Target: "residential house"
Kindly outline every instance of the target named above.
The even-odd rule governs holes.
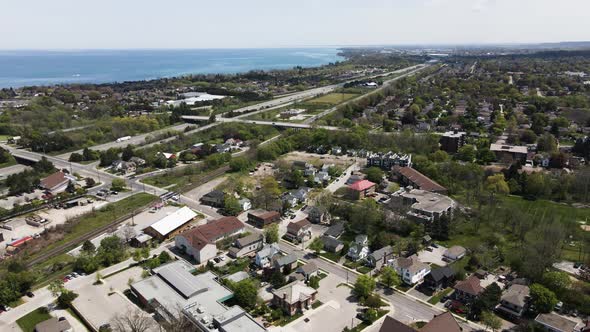
[[[367,156],[367,167],[379,167],[385,170],[390,170],[393,166],[410,167],[412,166],[412,158],[411,154],[398,154],[390,151],[386,153],[372,153]]]
[[[369,254],[368,239],[366,235],[357,235],[354,242],[351,243],[348,251],[347,255],[351,260],[356,261],[366,258]]]
[[[520,318],[525,311],[529,301],[529,297],[530,291],[528,286],[519,284],[512,284],[504,294],[502,295],[500,304],[496,308],[497,311],[504,313],[513,318]]]
[[[344,248],[344,244],[339,240],[335,238],[328,236],[322,236],[321,239],[324,244],[324,248],[327,252],[338,253]]]
[[[273,256],[271,260],[271,264],[273,269],[277,269],[282,272],[286,274],[290,271],[294,271],[296,268],[298,259],[296,255],[292,254],[287,254],[289,255],[277,255]]]
[[[296,197],[291,193],[287,192],[288,193],[284,193],[281,197],[281,201],[285,204],[290,207],[295,207],[298,203],[298,201]]]
[[[40,180],[40,187],[46,191],[54,195],[62,192],[66,190],[70,182],[75,182],[76,178],[69,174],[65,173],[61,171],[58,171],[45,178]]]
[[[336,238],[340,237],[344,232],[345,228],[344,226],[344,222],[337,222],[331,226],[325,231],[323,235],[331,237]]]
[[[303,219],[296,222],[290,222],[287,226],[287,232],[285,235],[286,238],[292,242],[297,243],[303,242],[310,238],[311,238],[311,223],[307,219]]]
[[[431,272],[424,277],[423,285],[428,288],[435,292],[446,288],[452,285],[455,279],[455,271],[449,266],[433,268]]]
[[[389,261],[388,264],[395,269],[400,276],[403,282],[410,285],[413,285],[423,280],[426,275],[430,273],[431,269],[429,265],[423,263],[418,259],[417,255],[413,255],[407,258],[401,257]]]
[[[336,155],[341,155],[343,151],[342,152],[342,148],[339,146],[333,146],[331,150],[331,154]]]
[[[274,243],[272,244],[266,244],[256,253],[255,260],[255,264],[260,268],[265,268],[270,267],[272,258],[277,255],[282,255],[278,244]]]
[[[457,300],[466,304],[472,302],[479,297],[479,296],[484,290],[480,283],[480,279],[474,275],[472,275],[464,280],[457,282],[454,287],[455,292],[453,293],[453,297]]]
[[[297,267],[296,273],[300,274],[305,278],[303,279],[307,281],[312,277],[317,275],[319,271],[319,270],[316,264],[312,262],[310,262],[298,268]]]
[[[461,332],[463,330],[449,311],[436,316],[422,327],[419,330],[412,327],[408,326],[401,322],[390,316],[386,316],[378,332]]]
[[[447,194],[447,189],[416,170],[412,168],[408,167],[404,167],[394,166],[392,169],[392,176],[399,181],[401,185],[406,186],[410,186],[415,189],[420,189],[426,191],[442,194]]]
[[[151,236],[142,232],[134,236],[130,241],[130,246],[138,248],[150,246],[149,245],[152,238]]]
[[[35,325],[34,330],[36,332],[72,332],[74,331],[70,324],[66,318],[61,319],[55,318],[57,317],[53,317]]]
[[[394,250],[393,252],[393,247],[389,246],[386,246],[382,248],[377,250],[370,254],[367,258],[367,262],[369,266],[379,269],[392,257]]]
[[[200,202],[206,205],[207,205],[220,208],[224,206],[224,202],[225,194],[223,191],[219,190],[214,190],[210,192],[201,197]]]
[[[142,231],[145,233],[160,241],[170,238],[184,231],[197,216],[197,214],[189,208],[185,206],[168,215],[152,224]]]
[[[375,192],[375,190],[376,184],[370,181],[366,180],[363,180],[356,182],[349,186],[349,192],[352,199],[356,200],[360,200]]]
[[[268,225],[272,223],[276,222],[280,220],[280,214],[276,211],[254,210],[248,213],[248,222],[253,225],[259,228],[263,228]]]
[[[242,198],[238,200],[238,202],[242,210],[243,211],[247,211],[251,209],[252,207],[251,201],[249,199],[245,198]]]
[[[466,250],[465,248],[461,246],[456,245],[447,249],[443,254],[443,258],[445,258],[448,260],[454,261],[458,260],[462,258],[466,255]]]
[[[544,313],[540,314],[535,318],[535,322],[541,325],[544,330],[550,332],[573,332],[577,331],[578,323],[563,316],[557,314],[553,312],[549,313]]]
[[[193,145],[192,144],[191,151],[193,154],[197,154],[201,152],[203,150],[204,144],[205,143],[199,142],[201,143],[197,143]]]
[[[129,159],[129,162],[133,162],[138,167],[143,166],[147,163],[146,162],[144,159],[137,157],[134,156]]]
[[[329,224],[331,219],[331,215],[329,213],[326,208],[317,206],[310,206],[307,210],[306,212],[308,215],[307,219],[312,223],[317,224]]]
[[[263,247],[263,243],[264,237],[259,234],[252,234],[241,238],[236,239],[233,245],[229,249],[229,256],[236,258],[242,257],[254,254],[257,251]]]
[[[302,187],[298,189],[291,192],[292,195],[297,199],[298,203],[305,203],[308,197],[308,195],[311,190],[311,188],[306,187]]]
[[[120,160],[115,160],[111,165],[111,170],[116,171],[114,172],[119,172],[127,174],[128,173],[132,173],[136,171],[137,167],[135,163],[130,161],[128,162]]]
[[[314,183],[322,184],[325,185],[330,181],[331,177],[328,172],[324,171],[320,171],[316,173],[314,177]]]
[[[314,289],[306,285],[300,281],[295,281],[280,288],[272,291],[273,296],[272,303],[279,308],[281,308],[287,315],[292,316],[297,313],[301,313],[306,310],[310,309],[317,296],[317,290]]]
[[[224,217],[194,228],[176,236],[175,241],[175,246],[198,262],[203,263],[214,257],[217,253],[217,249],[215,243],[221,240],[239,235],[244,231],[244,224],[235,217]]]

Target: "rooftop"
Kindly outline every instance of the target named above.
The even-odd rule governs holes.
[[[528,150],[526,146],[517,146],[501,144],[491,144],[490,149],[490,151],[495,152],[507,152],[514,153],[527,154]]]
[[[408,179],[413,183],[417,185],[421,189],[426,191],[437,192],[446,192],[447,189],[441,185],[426,176],[414,169],[409,167],[402,167],[394,166],[394,171],[398,173]]]
[[[535,321],[544,325],[552,328],[559,331],[564,331],[568,332],[573,331],[577,325],[577,322],[568,319],[562,316],[555,313],[544,313],[538,315],[535,319]]]
[[[462,291],[465,293],[475,296],[479,295],[480,293],[484,291],[484,289],[481,285],[480,283],[480,279],[476,276],[472,275],[466,279],[462,281],[457,282],[454,287],[454,289]]]
[[[185,206],[168,215],[160,220],[149,226],[160,234],[164,236],[193,219],[198,215],[189,208]]]
[[[292,304],[305,300],[311,297],[317,290],[307,286],[301,281],[296,281],[280,288],[272,291],[273,295],[284,298],[287,303]]]
[[[428,191],[419,189],[412,189],[408,191],[403,189],[393,194],[399,196],[416,201],[411,207],[417,210],[435,213],[442,213],[448,209],[456,206],[456,202],[449,197],[444,195]]]
[[[350,185],[349,188],[356,191],[363,191],[375,186],[375,183],[372,182],[367,180],[360,180]]]

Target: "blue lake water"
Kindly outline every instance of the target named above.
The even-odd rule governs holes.
[[[297,66],[309,67],[322,65],[343,60],[338,54],[338,48],[282,48],[278,49],[203,49],[181,50],[87,50],[65,51],[0,51],[0,88],[73,83],[104,83],[142,80],[202,73],[237,73],[257,69],[267,70],[274,69],[285,69]]]

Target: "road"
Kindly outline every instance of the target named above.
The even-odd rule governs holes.
[[[32,168],[21,164],[16,164],[16,165],[0,168],[0,180],[4,179],[10,175],[22,172],[25,170],[30,169]]]

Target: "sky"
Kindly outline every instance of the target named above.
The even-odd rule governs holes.
[[[590,40],[590,0],[335,0],[108,0],[4,0],[0,8],[0,29],[3,33],[0,49],[120,49],[143,48],[236,48],[377,45],[528,43]]]

